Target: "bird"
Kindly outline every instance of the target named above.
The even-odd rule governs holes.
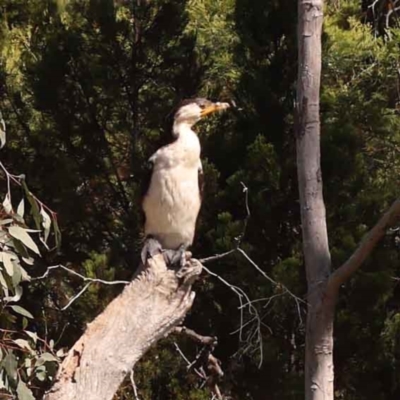
[[[172,132],[173,142],[158,149],[149,159],[149,171],[147,187],[141,204],[145,215],[144,233],[145,241],[141,254],[143,264],[145,264],[148,257],[158,253],[162,250],[168,262],[172,264],[179,262],[182,267],[186,263],[185,255],[187,248],[193,243],[197,219],[200,209],[202,200],[203,172],[201,157],[201,144],[196,132],[192,129],[195,124],[203,118],[215,112],[229,108],[231,104],[224,102],[213,102],[204,98],[195,98],[182,101],[174,115]]]

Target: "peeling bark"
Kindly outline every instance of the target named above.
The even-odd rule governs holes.
[[[54,386],[45,396],[44,400],[107,400],[111,399],[126,376],[138,361],[153,344],[170,333],[183,320],[193,303],[195,295],[190,286],[201,273],[202,266],[197,260],[191,259],[181,271],[175,271],[167,267],[162,256],[158,255],[148,260],[145,268],[103,312],[87,328],[84,334],[75,344],[60,367]]]

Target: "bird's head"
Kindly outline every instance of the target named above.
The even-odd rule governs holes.
[[[206,116],[210,114],[220,110],[224,110],[230,107],[230,103],[216,102],[212,102],[206,99],[202,98],[191,99],[185,100],[181,103],[176,112],[174,116],[174,124],[186,124],[191,127],[201,119]]]

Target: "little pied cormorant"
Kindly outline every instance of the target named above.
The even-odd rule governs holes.
[[[148,255],[153,255],[153,245],[159,252],[159,245],[168,255],[169,261],[173,263],[179,260],[183,265],[185,251],[193,242],[197,218],[200,210],[201,203],[202,165],[200,157],[201,149],[199,138],[192,128],[201,118],[217,111],[226,109],[230,106],[228,103],[214,102],[201,98],[183,100],[174,116],[173,130],[174,142],[161,148],[153,154],[149,160],[152,170],[149,185],[142,202],[142,207],[146,218],[144,230],[146,241],[142,251],[142,260],[144,265]]]

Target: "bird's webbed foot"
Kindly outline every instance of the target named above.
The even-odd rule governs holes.
[[[172,265],[176,265],[182,268],[186,263],[187,259],[186,258],[186,246],[182,244],[179,248],[178,250],[164,250],[163,255],[164,253],[164,258],[167,264]]]
[[[150,236],[149,235],[146,239],[141,252],[141,260],[144,266],[146,263],[147,259],[162,253],[162,248],[160,243],[154,238]]]

